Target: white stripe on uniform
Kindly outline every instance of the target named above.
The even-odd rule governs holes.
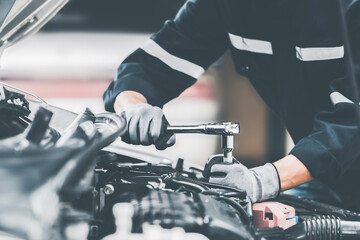
[[[240,50],[258,53],[260,53],[272,55],[273,51],[271,42],[261,40],[249,39],[229,33],[230,40],[233,46],[238,49]]]
[[[339,103],[352,103],[354,102],[347,98],[345,96],[338,92],[333,92],[330,94],[330,98],[334,106]]]
[[[337,47],[326,47],[316,48],[318,47],[310,48],[304,48],[296,47],[296,55],[299,60],[304,61],[314,61],[329,60],[343,58],[344,56],[344,46],[339,46]]]
[[[170,67],[175,70],[179,71],[192,77],[196,79],[198,79],[200,75],[204,73],[205,71],[202,67],[190,62],[186,60],[175,56],[169,53],[154,41],[151,39],[149,39],[142,48],[142,49],[150,55],[155,57],[157,58]]]
[[[6,98],[4,89],[3,85],[0,84],[0,100],[5,100]]]

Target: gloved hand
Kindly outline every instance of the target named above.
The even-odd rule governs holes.
[[[258,202],[277,197],[281,189],[279,176],[274,164],[268,163],[262,166],[250,169],[246,167],[233,158],[233,163],[223,163],[223,154],[211,156],[205,166],[203,174],[205,178],[209,178],[209,183],[219,184],[234,187],[241,190],[245,190],[252,203]]]
[[[122,140],[127,143],[137,145],[149,145],[154,144],[158,150],[163,150],[175,144],[176,140],[175,135],[166,133],[166,129],[168,122],[165,117],[162,111],[159,107],[155,107],[150,105],[146,103],[141,103],[135,105],[128,110],[122,112],[122,116],[126,119],[127,123],[127,132],[123,135]]]

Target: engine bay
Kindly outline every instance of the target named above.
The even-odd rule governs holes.
[[[182,159],[172,161],[138,151],[122,149],[113,144],[125,132],[125,123],[122,117],[109,113],[95,115],[88,109],[79,115],[41,103],[26,100],[24,95],[6,89],[0,85],[1,89],[0,107],[2,111],[0,118],[0,164],[1,194],[0,239],[13,239],[124,239],[128,240],[167,239],[181,240],[254,239],[360,239],[360,213],[354,212],[323,203],[291,195],[281,194],[270,202],[252,204],[244,191],[221,185],[211,184],[203,177],[201,168],[190,164]]]

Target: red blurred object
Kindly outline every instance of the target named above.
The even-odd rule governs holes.
[[[50,80],[13,80],[3,81],[14,86],[35,94],[43,98],[94,98],[101,97],[103,93],[108,86],[112,80],[59,80]]]
[[[184,91],[180,96],[180,97],[187,98],[194,97],[198,98],[213,99],[215,95],[215,89],[213,85],[207,82],[197,82],[192,86]]]
[[[279,227],[286,229],[296,224],[297,222],[297,218],[295,215],[295,208],[278,202],[264,202],[260,203],[253,204],[253,210],[254,224],[256,228],[260,228]]]
[[[31,79],[25,80],[19,80],[5,80],[3,81],[14,86],[35,94],[43,98],[101,98],[103,93],[109,85],[112,79],[105,80],[101,79],[84,80],[82,79],[74,80],[50,79],[52,80],[43,79],[35,80]],[[199,98],[212,99],[214,96],[214,88],[212,84],[201,82],[197,82],[192,86],[184,91],[180,96],[182,98],[192,98],[190,97]]]

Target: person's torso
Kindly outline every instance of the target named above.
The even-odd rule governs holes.
[[[329,88],[330,82],[343,76],[343,60],[341,56],[342,36],[337,6],[335,0],[306,0],[302,1],[290,0],[219,0],[224,27],[229,35],[231,46],[231,51],[237,73],[247,76],[265,102],[279,115],[286,125],[295,142],[311,132],[315,114],[324,110],[331,110],[332,106],[329,95]]]

